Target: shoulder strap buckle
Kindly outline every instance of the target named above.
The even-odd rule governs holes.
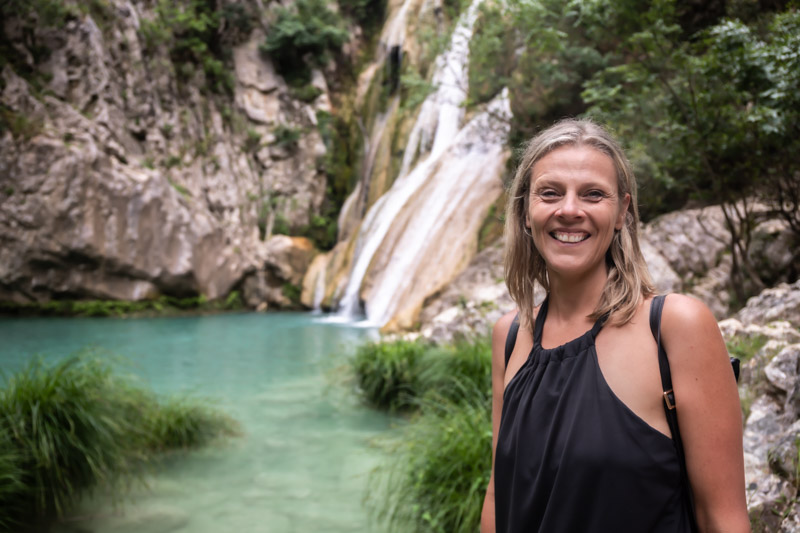
[[[663,396],[665,404],[668,410],[673,410],[676,408],[673,389],[668,390],[663,392]]]

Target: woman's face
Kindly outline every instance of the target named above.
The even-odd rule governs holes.
[[[529,208],[526,218],[526,225],[530,228],[534,244],[546,263],[549,276],[573,278],[595,274],[606,276],[605,256],[614,234],[614,230],[622,228],[630,199],[630,195],[619,198],[615,167],[611,158],[596,149],[585,146],[564,146],[554,150],[535,163],[532,170]]]

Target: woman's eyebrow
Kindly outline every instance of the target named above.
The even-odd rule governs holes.
[[[531,190],[537,189],[546,186],[563,186],[564,181],[556,178],[551,178],[547,176],[542,176],[535,180],[532,185]],[[580,189],[597,189],[608,190],[610,187],[608,183],[589,181],[590,182],[580,183]]]

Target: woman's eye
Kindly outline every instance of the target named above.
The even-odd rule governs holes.
[[[547,199],[557,198],[559,195],[557,191],[549,189],[544,189],[546,190],[539,191],[538,194],[541,197]]]
[[[585,195],[588,199],[594,201],[598,201],[602,199],[606,196],[602,191],[596,190],[591,190],[593,191],[588,191]]]

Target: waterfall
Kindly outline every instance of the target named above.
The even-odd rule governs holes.
[[[468,188],[484,175],[496,178],[497,170],[505,160],[504,147],[507,138],[508,102],[506,94],[491,104],[492,110],[481,114],[460,132],[464,112],[462,105],[466,98],[469,43],[481,0],[475,0],[455,26],[448,50],[437,58],[433,78],[435,89],[425,100],[410,135],[399,174],[392,186],[367,212],[357,237],[354,262],[340,305],[340,314],[353,316],[359,312],[359,294],[371,264],[377,272],[377,279],[365,307],[368,321],[384,325],[398,306],[391,302],[407,287],[413,272],[412,266],[427,247],[425,236],[430,228],[425,226],[452,219],[459,198],[469,194]],[[393,237],[395,241],[404,243],[405,248],[393,247],[403,252],[391,253],[382,270],[375,267],[376,254],[392,231],[398,233],[397,220],[413,197],[417,198],[424,189],[426,201],[416,206],[416,215],[406,214],[407,224],[401,234]],[[501,132],[485,142],[482,138],[493,128]],[[412,169],[416,154],[430,150],[428,155],[422,157]],[[503,117],[505,126],[495,124],[497,117]],[[449,164],[452,170],[442,168]]]
[[[321,313],[321,305],[325,295],[325,282],[327,265],[323,264],[322,268],[319,269],[315,282],[314,291],[312,301],[312,311],[315,313]]]

